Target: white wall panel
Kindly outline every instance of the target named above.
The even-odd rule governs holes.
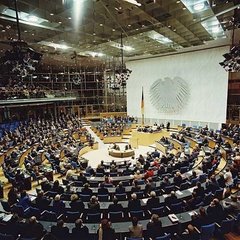
[[[133,71],[127,83],[127,106],[128,114],[134,116],[141,117],[141,111],[140,107],[142,86],[144,89],[145,115],[146,118],[160,119],[183,120],[213,123],[220,123],[225,122],[226,116],[228,77],[228,73],[218,64],[223,59],[222,55],[228,51],[227,47],[218,48],[205,50],[168,56],[141,60],[131,61],[127,63],[127,67]]]

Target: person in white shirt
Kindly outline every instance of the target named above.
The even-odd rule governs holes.
[[[224,173],[224,178],[226,182],[227,183],[225,183],[227,187],[231,186],[233,183],[233,181],[232,174],[228,168],[227,167],[225,174]]]

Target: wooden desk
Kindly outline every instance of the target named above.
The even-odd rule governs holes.
[[[174,145],[174,149],[181,151],[185,150],[184,149],[184,146],[185,144],[181,142],[176,139],[172,138],[168,138],[169,141]]]
[[[159,150],[166,155],[168,149],[168,145],[165,144],[159,141],[156,141],[155,144],[157,149]]]
[[[134,149],[133,151],[132,149],[126,150],[118,150],[113,149],[109,150],[109,155],[114,157],[121,158],[130,157],[135,155]]]
[[[106,136],[108,137],[103,137],[103,141],[105,144],[110,143],[117,143],[122,142],[122,136]]]

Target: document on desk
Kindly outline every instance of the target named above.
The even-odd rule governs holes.
[[[179,190],[178,190],[175,192],[179,195],[183,195],[183,193]]]
[[[179,221],[178,217],[174,214],[169,214],[168,216],[170,220],[174,223],[180,222]]]
[[[193,212],[188,212],[188,213],[191,217],[198,214],[197,213],[196,211],[191,211]]]

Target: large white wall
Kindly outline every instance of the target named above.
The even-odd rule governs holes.
[[[228,85],[228,73],[218,63],[223,60],[222,55],[228,51],[227,47],[210,49],[155,58],[131,61],[127,62],[127,67],[132,70],[131,76],[127,82],[127,110],[129,115],[141,117],[141,111],[140,106],[141,100],[142,86],[144,90],[145,118],[154,120],[158,119],[179,120],[181,123],[185,121],[212,123],[223,123],[226,119],[227,93]]]

